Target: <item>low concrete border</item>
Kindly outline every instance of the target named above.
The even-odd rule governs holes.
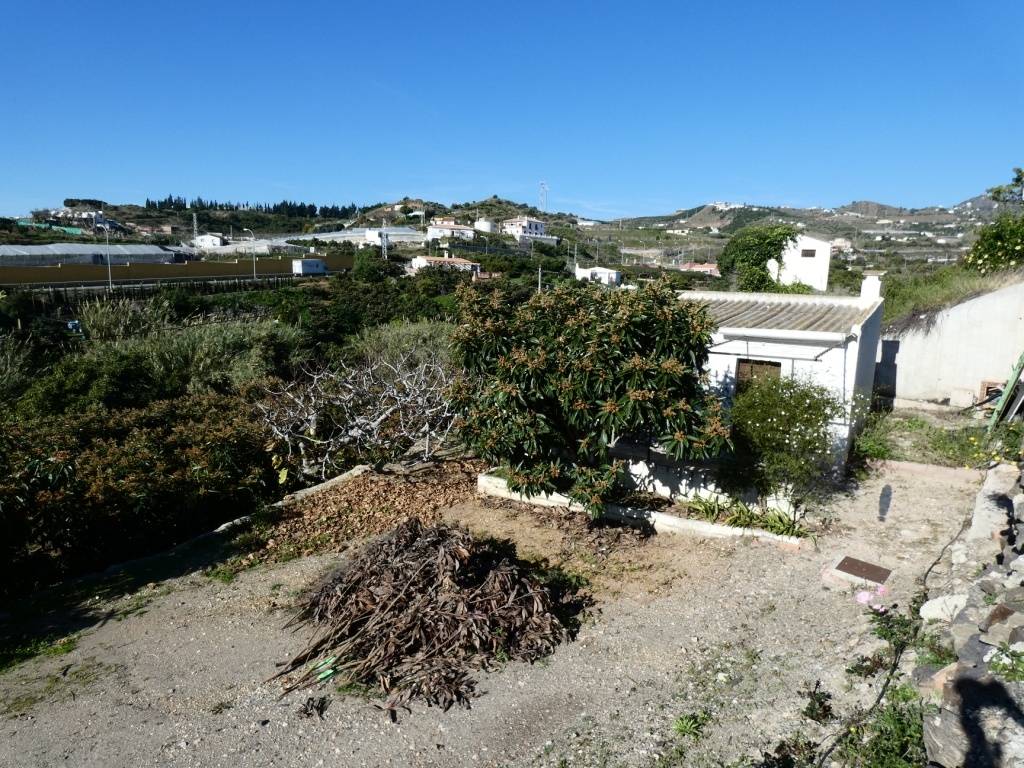
[[[768,541],[779,545],[788,550],[798,550],[813,543],[809,539],[777,534],[762,530],[742,528],[686,518],[646,509],[628,508],[612,504],[605,506],[605,514],[612,519],[637,527],[650,526],[658,533],[671,533],[706,538],[749,538]],[[492,474],[483,473],[478,476],[477,489],[479,494],[502,498],[537,506],[566,508],[582,511],[583,506],[562,494],[542,494],[530,497],[509,490],[507,480]]]

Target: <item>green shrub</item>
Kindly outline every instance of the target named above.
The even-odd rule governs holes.
[[[721,479],[725,487],[738,490],[754,487],[764,506],[772,495],[784,497],[796,510],[829,488],[834,457],[834,440],[829,424],[845,415],[844,402],[825,388],[799,378],[760,377],[753,380],[735,399],[731,413],[734,452],[722,462]]]
[[[109,341],[149,335],[171,324],[175,317],[167,301],[155,300],[140,302],[124,298],[97,298],[79,305],[77,313],[86,336],[93,341]]]
[[[244,513],[273,486],[269,456],[264,449],[265,434],[239,398],[206,396],[156,403],[144,410],[100,411],[0,425],[0,528],[6,533],[0,540],[0,593],[9,593],[153,551]]]
[[[67,356],[48,374],[38,379],[22,397],[19,408],[24,415],[39,415],[80,412],[96,406],[111,409],[142,407],[153,401],[206,392],[230,393],[239,391],[248,384],[273,376],[286,377],[298,363],[299,332],[290,326],[268,321],[246,323],[236,322],[183,327],[146,336],[89,344],[81,354]]]
[[[964,265],[981,273],[1024,266],[1024,216],[1005,213],[1000,216],[992,223],[981,227],[978,231],[976,240],[970,251],[963,259]]]
[[[0,334],[0,407],[9,408],[21,394],[30,384],[32,375],[31,364],[31,352],[28,345],[12,335]]]
[[[461,293],[461,324],[454,337],[456,356],[471,377],[453,390],[464,416],[462,436],[485,460],[509,466],[509,487],[529,495],[555,491],[568,493],[596,514],[614,491],[619,468],[609,459],[609,446],[621,436],[659,445],[677,458],[704,458],[716,455],[727,440],[718,402],[708,394],[704,372],[714,323],[703,306],[681,301],[666,284],[660,283],[634,291],[610,291],[594,286],[571,284],[537,295],[521,306],[510,306],[498,291],[487,295],[469,288]]]
[[[753,292],[776,291],[782,289],[771,276],[767,268],[767,262],[772,259],[780,260],[785,248],[797,237],[797,231],[792,225],[783,224],[779,225],[758,225],[745,227],[736,233],[726,245],[717,262],[722,275],[736,273],[738,290]]]

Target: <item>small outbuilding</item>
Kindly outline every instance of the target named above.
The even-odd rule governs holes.
[[[711,384],[726,401],[754,377],[803,377],[830,390],[846,404],[846,417],[832,424],[837,459],[844,460],[857,427],[855,407],[857,400],[870,401],[874,381],[875,361],[881,333],[882,302],[878,276],[870,276],[864,281],[860,296],[852,297],[757,293],[683,291],[679,294],[682,299],[704,304],[718,325],[713,338],[708,367]]]
[[[292,274],[299,276],[320,276],[328,274],[326,264],[322,259],[310,258],[292,259]]]
[[[575,275],[578,280],[596,282],[610,286],[617,286],[621,284],[622,280],[622,272],[604,267],[595,266],[591,267],[582,267],[576,264],[575,271]]]

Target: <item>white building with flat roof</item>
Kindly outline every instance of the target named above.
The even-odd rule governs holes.
[[[784,285],[801,283],[819,291],[827,290],[832,247],[831,242],[800,233],[786,248],[783,252],[780,265],[779,260],[773,259],[769,260],[766,266],[773,279]]]
[[[575,266],[575,277],[579,280],[595,282],[610,286],[617,286],[621,284],[622,280],[622,273],[616,270],[598,266],[588,267]]]
[[[474,228],[466,225],[462,225],[457,223],[454,217],[434,217],[427,229],[427,240],[456,239],[472,240],[474,236]]]
[[[439,257],[431,256],[415,256],[410,263],[410,269],[414,274],[425,268],[440,268],[473,273],[474,275],[480,272],[480,264],[460,257],[448,256]]]

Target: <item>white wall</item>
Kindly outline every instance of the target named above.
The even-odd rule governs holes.
[[[831,256],[831,242],[801,234],[783,253],[781,271],[777,260],[769,260],[768,269],[773,278],[786,286],[799,282],[821,291],[827,291],[829,267]],[[803,251],[814,251],[814,257],[802,256]]]
[[[941,402],[958,407],[966,407],[976,402],[983,381],[1005,381],[1011,373],[1013,366],[1024,351],[1024,282],[1019,282],[941,311],[912,328],[901,333],[887,333],[878,353],[880,378],[895,380],[895,398]]]

